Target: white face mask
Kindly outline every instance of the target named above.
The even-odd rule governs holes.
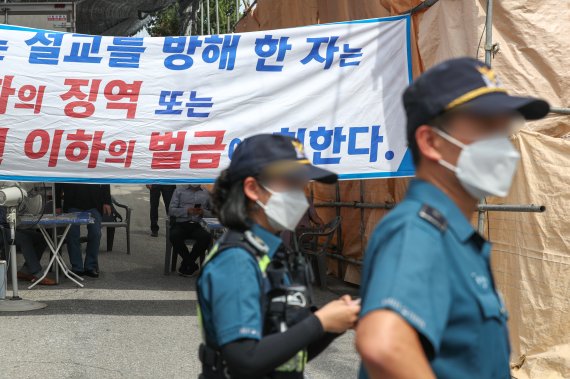
[[[277,192],[265,187],[264,187],[271,195],[266,204],[261,203],[258,199],[256,202],[264,211],[272,228],[278,231],[287,230],[294,231],[303,216],[309,207],[309,203],[303,190],[293,190],[282,192]]]
[[[446,140],[462,149],[457,162],[457,167],[443,160],[439,160],[440,164],[454,172],[464,189],[475,198],[480,199],[490,195],[504,197],[508,194],[517,166],[520,156],[506,136],[496,136],[479,140],[468,145],[464,144],[441,130],[434,128],[437,133]]]

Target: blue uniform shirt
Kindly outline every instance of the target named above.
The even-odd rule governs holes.
[[[203,325],[209,342],[219,347],[242,338],[261,340],[263,327],[261,304],[261,298],[263,290],[263,276],[255,257],[242,248],[237,247],[225,250],[206,264],[199,281],[202,299],[201,308]],[[257,236],[262,239],[269,248],[268,255],[271,258],[282,243],[281,239],[258,225],[254,225],[251,230]]]
[[[474,229],[452,200],[440,190],[429,183],[416,179],[411,182],[406,198],[382,220],[373,233],[365,257],[361,287],[362,303],[362,317],[375,310],[387,309],[396,312],[419,333],[432,368],[438,378],[510,379],[509,360],[510,350],[507,327],[507,313],[494,285],[489,258],[491,247]],[[365,368],[361,366],[360,379],[368,378]]]

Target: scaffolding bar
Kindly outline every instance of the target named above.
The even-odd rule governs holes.
[[[544,205],[524,204],[478,204],[477,211],[482,212],[492,211],[507,212],[531,212],[542,213],[547,209]],[[322,202],[313,204],[316,207],[327,207],[365,209],[391,209],[395,207],[396,203],[384,203],[352,202],[342,202],[337,201],[333,202]]]
[[[562,114],[566,115],[570,115],[570,108],[556,107],[552,107],[550,110],[551,113]]]
[[[334,202],[323,202],[314,204],[315,207],[335,207],[340,208],[344,207],[353,208],[358,208],[379,209],[390,209],[394,208],[396,204],[390,203],[376,203],[354,202],[346,202],[336,201]],[[340,215],[340,212],[337,212],[337,215]]]
[[[354,259],[345,257],[341,255],[332,253],[325,253],[326,256],[337,260],[343,262],[359,265],[361,265],[363,264],[362,260]]]
[[[439,1],[440,0],[425,0],[425,1],[414,7],[404,12],[400,13],[400,15],[410,14],[412,15],[419,12],[425,11]]]
[[[487,204],[480,205],[482,204],[478,205],[478,210],[483,212],[490,211],[513,212],[532,212],[541,213],[545,211],[546,207],[543,205],[532,205],[534,204],[526,205],[507,204],[503,205]]]

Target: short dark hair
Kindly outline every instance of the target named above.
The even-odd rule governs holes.
[[[251,222],[249,218],[249,210],[251,206],[250,201],[246,196],[243,190],[244,180],[232,181],[229,180],[228,169],[222,171],[216,181],[211,195],[211,199],[214,211],[222,225],[230,229],[240,231],[248,230],[251,226]]]
[[[412,130],[414,131],[409,131],[407,137],[408,143],[408,147],[412,156],[413,162],[416,167],[418,166],[421,160],[421,156],[418,145],[416,140],[415,135],[417,129]],[[450,117],[448,113],[443,113],[428,121],[427,125],[438,128],[443,130],[445,125],[447,124]]]
[[[412,134],[411,132],[410,132],[407,137],[408,141],[408,147],[412,156],[412,159],[415,167],[419,166],[420,158],[420,153],[415,136],[415,129]]]

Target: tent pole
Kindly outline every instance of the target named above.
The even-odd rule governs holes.
[[[493,0],[487,0],[486,20],[485,27],[486,38],[485,47],[485,63],[491,67],[492,52],[493,48],[492,35],[492,28],[493,6]],[[478,224],[477,231],[482,235],[484,231],[485,217],[485,211],[479,208],[478,213]],[[483,205],[487,202],[485,199],[480,199],[479,206]]]
[[[487,0],[486,22],[485,29],[486,34],[485,53],[485,63],[491,67],[492,52],[493,48],[492,33],[492,29],[493,7],[493,0]]]
[[[570,108],[555,107],[551,107],[550,112],[553,113],[559,114],[570,115]]]

